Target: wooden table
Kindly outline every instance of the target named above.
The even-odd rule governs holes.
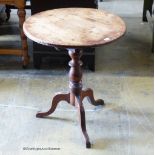
[[[36,117],[44,117],[49,115],[54,112],[58,104],[62,100],[66,101],[70,104],[76,107],[79,113],[80,122],[81,128],[85,138],[86,142],[86,147],[90,148],[91,146],[88,135],[86,130],[85,117],[85,112],[82,101],[86,96],[90,103],[96,106],[99,105],[104,105],[104,101],[100,99],[96,100],[94,99],[93,90],[89,88],[82,91],[82,72],[81,68],[82,62],[79,60],[82,54],[82,50],[87,47],[93,47],[105,44],[110,42],[118,38],[124,34],[125,30],[125,24],[121,18],[105,11],[95,9],[85,8],[63,8],[61,9],[56,9],[42,12],[34,15],[28,18],[24,24],[24,31],[27,36],[34,41],[41,44],[49,46],[53,46],[57,48],[64,48],[68,50],[68,53],[71,58],[69,65],[71,67],[69,73],[69,89],[70,89],[69,93],[63,94],[65,93],[59,93],[53,98],[51,108],[47,112],[37,113]]]

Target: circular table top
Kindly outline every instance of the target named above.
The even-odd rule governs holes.
[[[44,45],[53,46],[63,47],[67,48],[90,47],[92,47],[104,44],[112,41],[118,38],[123,35],[126,29],[126,27],[124,21],[119,17],[115,15],[105,11],[96,9],[88,8],[62,8],[60,9],[55,9],[41,12],[34,15],[33,15],[26,20],[23,26],[24,32],[27,36],[29,38],[34,41]]]

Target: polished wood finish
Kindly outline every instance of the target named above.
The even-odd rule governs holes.
[[[82,90],[82,71],[81,67],[82,63],[80,60],[80,58],[82,54],[82,50],[75,49],[71,49],[69,50],[68,51],[70,56],[72,60],[69,63],[70,68],[71,66],[69,73],[69,84],[70,92],[65,94],[63,93],[59,93],[54,96],[51,107],[47,112],[40,112],[36,114],[36,117],[41,117],[39,118],[45,117],[53,113],[55,110],[59,102],[63,100],[76,107],[78,111],[80,124],[83,134],[85,138],[86,143],[86,147],[89,148],[91,147],[91,143],[90,143],[88,134],[87,133],[85,121],[85,112],[82,101],[83,101],[84,98],[87,97],[89,102],[93,105],[97,106],[98,105],[104,105],[104,101],[100,99],[95,101],[93,93],[93,90],[91,89]]]
[[[104,101],[100,99],[95,101],[92,89],[88,88],[89,89],[82,90],[82,68],[81,70],[82,62],[80,59],[82,55],[84,47],[90,47],[99,45],[107,43],[118,38],[124,34],[125,30],[125,25],[123,21],[119,17],[101,10],[84,8],[66,8],[64,9],[57,9],[49,11],[42,12],[32,16],[32,17],[28,18],[24,24],[24,31],[29,38],[39,43],[51,46],[62,48],[66,48],[71,59],[69,63],[70,68],[69,75],[69,89],[70,89],[69,93],[63,94],[65,93],[60,93],[53,97],[51,108],[46,112],[41,112],[37,113],[36,117],[44,117],[49,115],[54,112],[59,102],[63,100],[76,107],[78,111],[79,115],[80,126],[86,142],[86,147],[90,149],[91,145],[87,132],[85,120],[85,111],[83,105],[83,100],[86,96],[89,102],[95,106],[100,105],[104,105]],[[68,24],[65,23],[68,21]]]
[[[27,39],[23,31],[23,24],[25,20],[25,17],[26,13],[24,8],[25,6],[25,0],[0,0],[0,4],[13,5],[17,7],[18,9],[17,13],[19,18],[19,26],[20,30],[21,42],[21,49],[0,49],[0,54],[5,55],[3,54],[12,55],[21,56],[22,58],[23,63],[23,67],[26,67],[28,65],[29,61],[28,50]]]

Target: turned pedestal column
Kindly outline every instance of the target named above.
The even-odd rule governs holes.
[[[92,89],[89,88],[85,90],[82,90],[82,71],[81,67],[82,63],[80,60],[80,58],[82,54],[82,50],[76,49],[68,49],[68,52],[72,60],[69,63],[70,68],[71,66],[69,73],[69,93],[66,94],[60,93],[53,97],[51,108],[46,112],[36,114],[36,117],[44,117],[49,115],[54,112],[57,106],[60,101],[64,100],[70,104],[76,107],[78,111],[79,115],[79,117],[80,125],[86,141],[86,147],[88,148],[92,147],[91,146],[87,132],[86,128],[85,117],[85,112],[82,101],[83,101],[84,97],[87,97],[89,102],[94,105],[96,106],[99,105],[104,105],[104,101],[100,99],[95,101]]]

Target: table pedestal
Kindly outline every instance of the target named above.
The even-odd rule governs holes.
[[[85,138],[86,142],[86,147],[89,148],[91,147],[91,143],[90,143],[88,134],[87,133],[85,119],[85,112],[82,101],[86,96],[88,100],[92,105],[98,106],[96,105],[104,105],[104,101],[100,99],[98,100],[96,100],[94,99],[93,90],[89,88],[84,90],[82,90],[82,72],[81,67],[82,63],[80,60],[80,58],[82,54],[82,50],[76,49],[68,49],[68,52],[72,60],[69,63],[70,68],[71,66],[69,73],[69,81],[70,79],[69,86],[70,90],[69,93],[63,94],[64,93],[59,93],[55,95],[52,101],[52,104],[50,109],[46,112],[37,113],[36,116],[37,117],[44,117],[49,115],[54,112],[59,102],[63,100],[76,107],[78,111],[81,128]]]

